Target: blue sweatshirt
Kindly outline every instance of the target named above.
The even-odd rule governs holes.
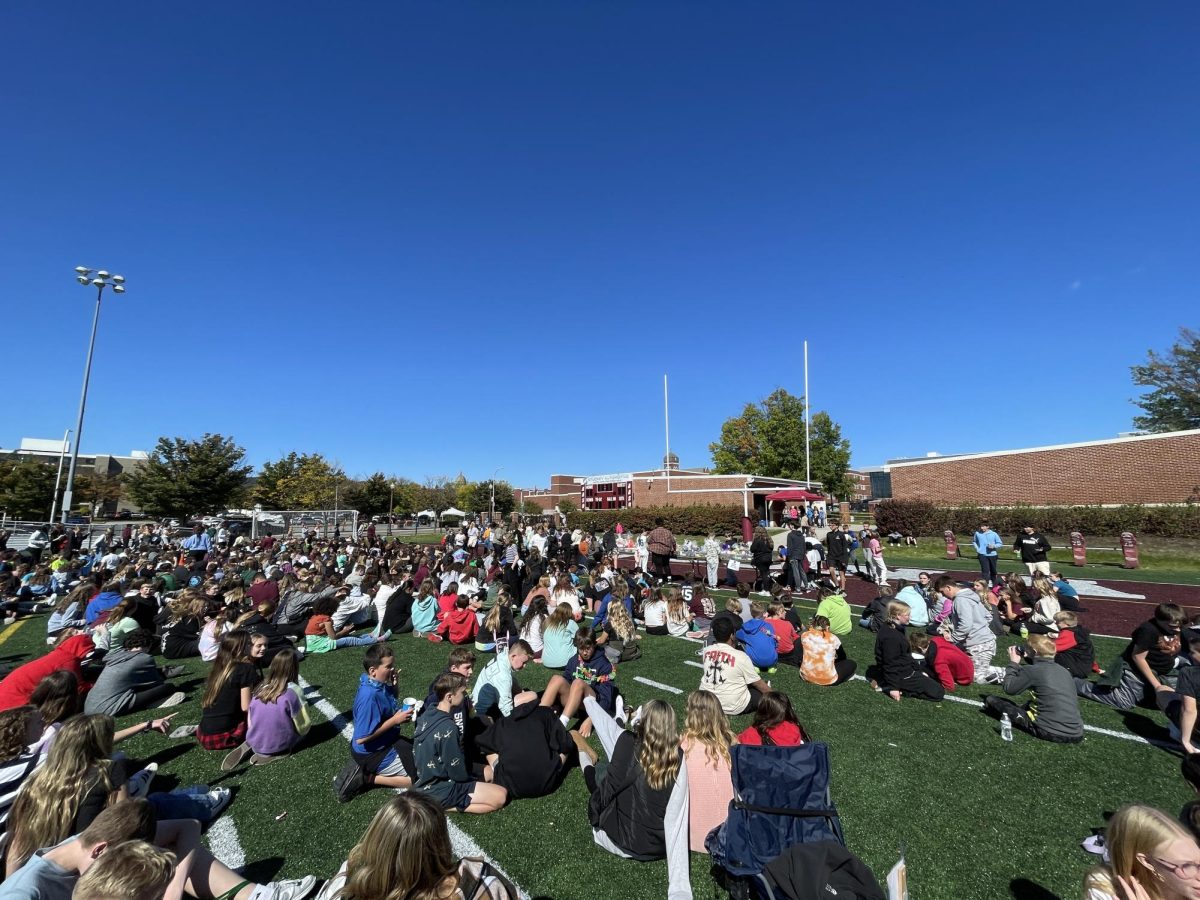
[[[353,722],[352,751],[359,756],[366,756],[394,745],[400,737],[400,728],[396,726],[362,744],[357,743],[358,739],[371,734],[387,719],[394,715],[399,709],[399,703],[391,687],[375,680],[364,672],[360,677],[359,685],[352,708]],[[392,749],[379,764],[380,771],[395,761],[397,753]]]
[[[411,614],[412,622],[414,631],[423,632],[431,632],[435,630],[437,625],[438,602],[436,594],[426,597],[419,596],[413,599]]]
[[[978,555],[996,556],[998,550],[1003,544],[998,534],[993,529],[986,532],[976,531],[973,536],[973,544]]]
[[[743,643],[745,651],[757,668],[768,668],[775,665],[779,661],[773,629],[764,620],[751,618],[736,633],[736,637]]]

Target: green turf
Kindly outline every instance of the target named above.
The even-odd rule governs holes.
[[[893,702],[858,681],[831,689],[803,684],[794,669],[783,669],[771,679],[776,687],[789,692],[808,731],[831,747],[833,790],[849,846],[882,877],[905,845],[914,897],[950,899],[1008,897],[1012,880],[1026,878],[1063,898],[1076,898],[1081,876],[1093,859],[1078,847],[1081,839],[1122,803],[1141,800],[1173,813],[1188,799],[1175,756],[1155,747],[1092,733],[1078,746],[1048,745],[1019,734],[1010,745],[999,740],[996,724],[974,708],[960,703]],[[319,714],[306,747],[288,760],[223,776],[218,768],[223,754],[153,734],[133,738],[121,748],[132,756],[161,762],[155,789],[196,782],[233,787],[237,796],[229,811],[246,854],[248,874],[258,879],[333,874],[388,793],[376,789],[345,805],[335,803],[329,782],[348,754],[347,744]],[[621,861],[592,846],[582,778],[574,771],[552,797],[520,801],[489,817],[452,817],[533,896],[622,900],[665,897],[666,864]],[[699,679],[694,643],[647,636],[644,657],[619,669],[621,692],[634,704],[659,696],[680,709]],[[361,649],[347,649],[305,660],[301,675],[339,710],[349,709],[360,670]],[[446,659],[448,645],[395,637],[403,692],[421,696]],[[1124,714],[1093,704],[1083,704],[1086,723],[1165,739],[1161,716],[1145,711]],[[43,620],[36,619],[9,632],[0,654],[9,666],[42,649]],[[196,722],[203,663],[191,660],[184,682],[190,700],[178,709],[177,723]],[[706,856],[693,855],[692,883],[697,898],[714,896]],[[873,635],[856,627],[845,646],[862,667],[872,654]],[[524,686],[540,688],[549,676],[532,663],[519,678]],[[674,696],[632,680],[636,674],[685,691]],[[1102,661],[1120,650],[1122,641],[1097,640]],[[987,691],[970,686],[955,695],[976,698]],[[742,716],[734,724],[739,731],[750,719]]]

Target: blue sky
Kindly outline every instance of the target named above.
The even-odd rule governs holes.
[[[841,423],[860,466],[898,456],[994,449],[1115,436],[1135,414],[1128,368],[1198,319],[1200,173],[1198,6],[1193,3],[950,4],[647,3],[105,4],[6,4],[0,240],[9,400],[0,446],[27,436],[54,437],[73,424],[93,298],[71,274],[79,263],[125,274],[129,292],[104,304],[83,450],[150,449],[158,435],[232,434],[256,464],[292,450],[324,452],[354,473],[488,477],[497,465],[517,485],[545,484],[550,473],[618,471],[651,466],[663,455],[662,373],[671,373],[671,444],[685,465],[705,465],[722,420],[779,386],[803,392],[801,340],[809,339],[812,403]]]

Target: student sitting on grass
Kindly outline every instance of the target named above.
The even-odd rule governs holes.
[[[659,592],[667,604],[666,615],[666,625],[668,634],[677,637],[685,637],[690,633],[692,626],[692,614],[679,588],[674,585],[664,585]]]
[[[248,713],[248,728],[246,741],[228,755],[222,763],[222,771],[231,771],[249,754],[253,765],[262,765],[283,758],[304,738],[311,726],[311,718],[302,692],[298,684],[299,656],[294,650],[281,650],[272,661],[265,678],[254,691]]]
[[[516,705],[511,715],[497,719],[474,741],[492,769],[492,781],[508,790],[509,799],[547,796],[556,790],[567,773],[567,760],[573,758],[574,744],[565,727],[551,709],[539,705],[536,695],[530,694],[526,702]]]
[[[565,727],[580,709],[585,698],[594,698],[611,716],[617,710],[617,692],[614,680],[616,672],[604,653],[599,651],[591,631],[582,631],[576,637],[575,643],[576,651],[563,670],[563,674],[553,676],[542,694],[540,702],[543,707],[553,707],[557,702],[561,707],[560,719]],[[580,726],[580,732],[585,738],[591,734],[592,724],[585,719]]]
[[[645,626],[646,633],[650,635],[664,636],[670,633],[667,624],[667,613],[668,605],[663,592],[665,586],[656,589],[651,597],[642,605],[642,616]]]
[[[778,602],[773,602],[767,606],[767,616],[764,623],[770,627],[776,639],[776,647],[778,658],[778,663],[799,667],[802,661],[803,651],[798,639],[797,631],[793,624],[785,618],[783,605]]]
[[[335,779],[335,790],[340,801],[348,801],[364,789],[374,786],[401,788],[411,787],[415,766],[411,742],[401,736],[399,726],[413,717],[413,709],[402,709],[396,695],[398,678],[393,650],[387,644],[377,643],[367,649],[363,662],[365,672],[360,677],[353,705],[353,735],[351,743],[351,759]]]
[[[479,629],[479,621],[475,610],[471,605],[469,598],[463,595],[458,595],[455,600],[454,608],[442,616],[437,632],[446,640],[455,645],[474,644],[476,635]]]
[[[484,781],[477,781],[472,778],[461,735],[450,711],[461,704],[466,694],[467,680],[457,673],[447,673],[439,676],[433,688],[439,703],[419,718],[416,728],[414,752],[417,777],[415,788],[434,797],[444,809],[479,814],[493,812],[502,808],[507,800],[507,791],[502,786],[490,783],[493,776],[490,765],[484,768]]]
[[[452,849],[445,812],[434,798],[418,791],[408,791],[391,798],[378,812],[335,876],[326,883],[315,900],[455,900],[516,900],[520,896],[516,888],[488,864],[479,859],[467,858],[456,860]]]
[[[59,670],[67,670],[76,675],[81,695],[92,686],[91,678],[85,677],[82,667],[83,660],[93,654],[95,648],[91,636],[84,634],[73,634],[60,641],[56,647],[45,654],[20,665],[0,680],[0,710],[9,709],[28,704],[32,693],[43,677]]]
[[[317,884],[314,877],[259,885],[243,878],[214,858],[208,849],[200,845],[200,828],[198,822],[186,820],[160,820],[151,804],[143,799],[116,801],[99,814],[85,830],[58,845],[41,848],[0,886],[0,897],[4,900],[48,900],[71,897],[78,884],[109,855],[132,841],[144,841],[171,848],[177,859],[172,885],[165,896],[177,896],[181,893],[200,900],[303,900]],[[126,891],[102,894],[105,900],[130,896]]]
[[[156,706],[162,708],[174,706],[184,701],[185,695],[168,682],[163,671],[158,667],[149,651],[154,641],[151,633],[140,628],[123,634],[123,646],[109,650],[104,657],[104,667],[85,700],[84,711],[89,714],[103,714],[119,716]]]
[[[852,614],[844,595],[829,580],[823,580],[819,585],[819,600],[816,615],[826,619],[829,623],[829,630],[839,638],[843,638],[852,631]]]
[[[518,639],[488,662],[480,672],[471,696],[472,703],[479,714],[493,719],[511,714],[515,704],[522,703],[530,698],[523,695],[512,674],[520,671],[533,656],[528,644]]]
[[[708,833],[725,822],[730,801],[734,799],[731,771],[732,762],[730,748],[738,742],[716,696],[710,692],[698,690],[688,696],[685,725],[680,739],[689,775],[689,845],[692,852],[706,854],[705,841]]]
[[[252,691],[262,677],[250,656],[251,634],[241,629],[235,629],[222,637],[220,649],[206,681],[201,701],[202,715],[195,736],[203,748],[211,750],[230,750],[241,744],[245,740],[248,713]]]
[[[797,746],[805,743],[807,737],[795,713],[789,696],[782,692],[772,690],[765,693],[755,712],[752,724],[738,735],[738,743],[745,745],[776,746]]]
[[[474,651],[470,648],[461,646],[452,648],[445,668],[430,683],[421,713],[432,709],[439,703],[434,690],[438,677],[444,674],[451,672],[461,675],[469,682],[474,670],[476,659]],[[468,723],[472,722],[474,710],[470,696],[465,694],[462,704],[450,711],[464,740],[468,737]],[[482,723],[473,728],[476,733],[486,727],[486,723]]]
[[[932,673],[946,691],[954,692],[957,685],[968,685],[974,682],[974,665],[971,657],[955,645],[940,636],[930,636],[926,632],[913,630],[907,633],[908,642],[915,659],[920,656],[919,663],[923,662],[928,672]]]
[[[1131,710],[1140,703],[1154,703],[1156,692],[1173,690],[1176,679],[1175,669],[1177,656],[1181,650],[1181,631],[1184,621],[1184,611],[1174,603],[1158,604],[1152,618],[1135,629],[1130,641],[1117,663],[1095,684],[1077,676],[1075,681],[1078,695],[1123,710]]]
[[[305,628],[305,651],[314,654],[330,652],[336,649],[347,647],[366,646],[376,642],[386,640],[390,634],[376,636],[369,634],[353,637],[354,625],[347,624],[339,631],[335,631],[332,617],[337,607],[337,599],[331,596],[318,599],[314,604],[313,613],[310,617]]]
[[[997,645],[996,636],[992,631],[993,611],[990,602],[981,598],[973,589],[962,587],[950,575],[941,575],[934,583],[935,592],[951,602],[951,609],[945,635],[971,656],[974,665],[976,683],[998,683],[1003,677],[1004,671],[992,664]]]
[[[550,613],[547,598],[538,596],[534,598],[528,610],[522,619],[520,637],[530,645],[534,661],[541,662],[544,648],[543,632]]]
[[[765,605],[756,600],[751,605],[751,618],[735,633],[754,665],[762,671],[773,673],[778,660],[777,639],[771,627],[763,619],[766,609]]]
[[[135,840],[125,842],[107,851],[81,876],[72,893],[73,900],[112,900],[117,897],[132,900],[158,900],[163,897],[175,874],[175,855],[168,851],[159,849],[144,841]]]
[[[891,602],[893,593],[891,586],[886,583],[878,586],[878,595],[865,606],[858,624],[874,632],[878,632],[886,620],[886,611],[888,603]]]
[[[1191,664],[1181,666],[1174,689],[1157,691],[1155,698],[1159,707],[1167,716],[1171,724],[1171,736],[1180,742],[1185,753],[1194,754],[1198,752],[1195,731],[1197,720],[1197,699],[1200,695],[1200,643],[1193,643],[1188,647],[1187,661]],[[1073,615],[1068,612],[1059,615]]]
[[[631,617],[622,603],[610,606],[609,614],[602,628],[595,629],[594,634],[596,643],[602,646],[607,657],[614,665],[639,658],[641,654],[640,637]]]
[[[689,844],[689,794],[688,771],[683,758],[674,710],[668,703],[655,699],[644,705],[634,732],[626,731],[590,696],[584,700],[585,713],[593,723],[609,763],[601,779],[596,770],[597,755],[578,732],[572,733],[579,751],[579,761],[589,794],[588,817],[596,845],[618,856],[638,860],[667,859],[669,882],[667,900],[691,900]]]
[[[724,712],[729,716],[745,714],[756,709],[761,696],[770,689],[746,653],[737,647],[732,622],[719,615],[712,621],[711,634],[714,642],[702,651],[703,672],[698,689],[709,691],[716,695]]]
[[[1006,712],[1014,726],[1041,739],[1057,743],[1077,743],[1083,740],[1084,729],[1071,674],[1054,662],[1055,651],[1053,638],[1035,633],[1027,639],[1029,658],[1024,666],[1021,648],[1010,645],[1008,652],[1010,663],[1006,670],[1003,687],[1007,694],[1019,694],[1028,689],[1034,697],[1023,707],[1004,697],[989,695],[984,698],[984,709],[997,718]]]
[[[926,628],[929,623],[929,608],[924,596],[917,588],[904,579],[897,581],[895,599],[906,604],[910,607],[910,625],[915,628]]]
[[[875,665],[867,669],[867,676],[874,690],[886,692],[894,701],[899,701],[903,695],[925,700],[941,701],[944,696],[944,687],[913,660],[905,632],[911,611],[906,604],[894,600],[887,606],[887,621],[877,634],[875,649]]]
[[[579,629],[572,607],[567,603],[561,603],[550,612],[543,630],[544,647],[541,662],[548,669],[562,669],[574,653],[574,638]]]
[[[1088,872],[1083,883],[1085,900],[1195,900],[1199,892],[1196,888],[1197,874],[1200,870],[1200,847],[1185,828],[1168,816],[1148,806],[1133,804],[1118,809],[1105,828],[1105,841],[1109,862]]]
[[[487,614],[475,638],[475,647],[477,651],[488,652],[501,649],[519,637],[519,630],[515,623],[511,606],[511,595],[505,590],[501,590],[497,596],[495,604]]]
[[[839,637],[832,633],[829,620],[823,616],[817,615],[812,618],[809,626],[800,637],[798,642],[801,652],[800,675],[806,682],[826,686],[841,684],[850,679],[856,670],[856,661],[846,658]]]
[[[440,637],[436,635],[438,608],[438,598],[435,592],[435,582],[430,578],[425,578],[420,584],[417,594],[413,599],[411,611],[411,621],[414,636],[440,641]]]
[[[1095,662],[1095,652],[1089,631],[1079,624],[1078,615],[1074,612],[1064,610],[1055,615],[1054,620],[1057,631],[1055,642],[1056,653],[1055,662],[1069,671],[1073,677],[1085,679],[1097,669]]]

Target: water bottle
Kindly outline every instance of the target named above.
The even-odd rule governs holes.
[[[1000,735],[1003,741],[1010,742],[1013,740],[1013,735],[1011,719],[1007,713],[1003,713],[1000,719]]]

